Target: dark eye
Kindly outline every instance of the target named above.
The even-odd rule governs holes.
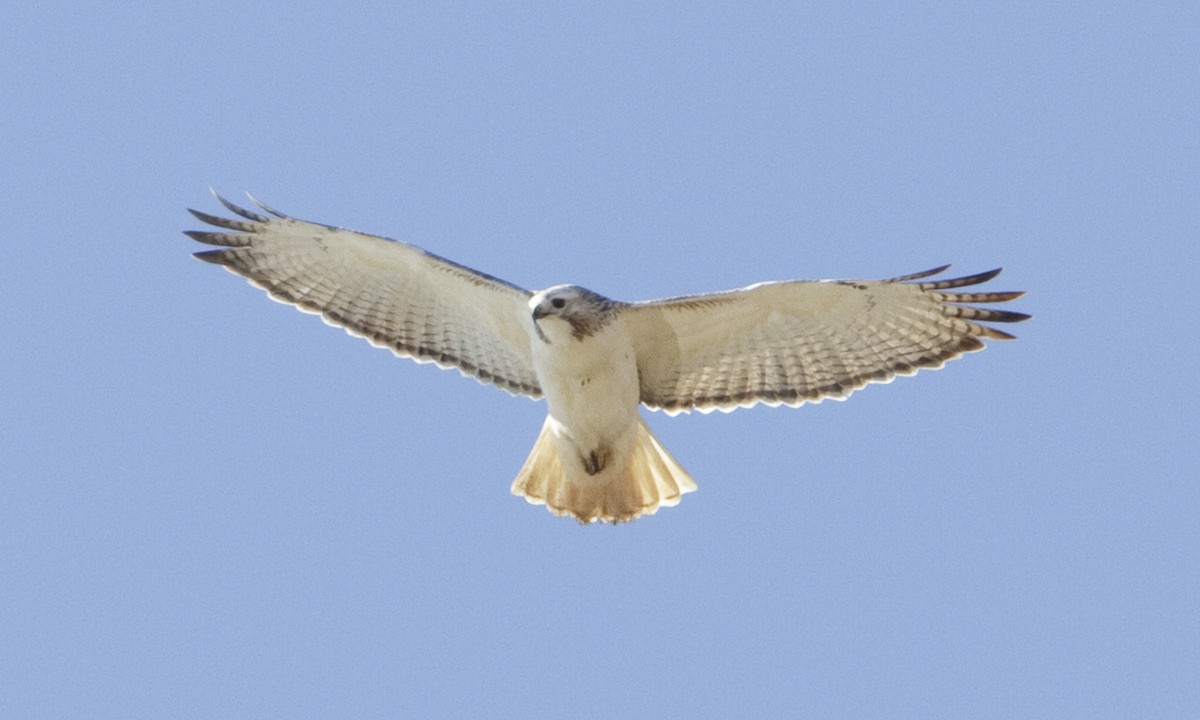
[[[551,303],[554,308],[562,309],[565,305],[565,300],[560,297],[556,297],[551,300]]]

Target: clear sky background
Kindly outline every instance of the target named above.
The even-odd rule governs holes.
[[[0,13],[0,298],[0,718],[544,717],[1179,718],[1200,716],[1200,499],[1196,372],[1200,252],[1200,6],[1193,2],[706,4],[361,3],[345,6],[216,2],[147,4],[6,3]],[[545,407],[367,346],[190,257],[188,206],[217,213],[209,185],[235,199],[244,189],[297,216],[400,238],[531,289],[571,281],[623,300],[732,288],[767,279],[891,276],[953,262],[960,273],[1007,268],[991,289],[1031,291],[1010,309],[1034,313],[1012,342],[838,403],[675,418],[651,414],[651,427],[700,484],[679,506],[626,526],[579,526],[507,492],[538,431]]]

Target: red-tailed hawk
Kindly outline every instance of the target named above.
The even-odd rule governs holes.
[[[981,322],[1018,322],[1029,315],[974,305],[1011,301],[1023,292],[957,292],[994,278],[1000,269],[950,280],[927,280],[949,266],[884,280],[769,281],[733,291],[640,302],[615,301],[578,286],[561,285],[534,293],[399,241],[291,218],[255,201],[267,216],[218,199],[238,220],[191,211],[196,218],[222,231],[188,231],[193,240],[223,248],[195,254],[247,278],[278,301],[292,304],[398,355],[451,368],[514,394],[546,399],[549,413],[536,443],[511,488],[514,494],[580,521],[624,522],[677,503],[697,485],[655,438],[639,414],[638,405],[669,413],[727,410],[759,404],[795,406],[828,398],[843,399],[866,384],[885,382],[984,348],[983,339],[1012,339],[1010,335]]]

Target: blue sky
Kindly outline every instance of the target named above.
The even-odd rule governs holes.
[[[548,4],[251,4],[221,2],[144,5],[12,4],[0,11],[0,213],[5,241],[0,365],[0,717],[523,717],[1172,718],[1200,716],[1200,500],[1195,379],[1200,168],[1200,13],[1194,3]],[[582,527],[508,495],[508,487],[538,432],[545,407],[369,347],[190,257],[188,206],[215,213],[209,185],[234,198],[244,189],[298,216],[399,238],[532,289],[570,281],[623,300],[732,288],[767,279],[890,276],[952,262],[962,273],[1007,268],[989,287],[1031,292],[1011,308],[1035,314],[1018,336],[934,372],[863,390],[846,403],[648,420],[701,488],[678,506],[624,527]]]

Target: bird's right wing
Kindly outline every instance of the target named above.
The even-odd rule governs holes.
[[[401,356],[460,370],[464,374],[522,396],[541,397],[541,391],[533,367],[527,328],[529,291],[406,244],[381,237],[290,218],[258,203],[269,216],[238,207],[218,196],[220,203],[242,219],[223,218],[192,210],[192,215],[222,231],[187,231],[189,238],[223,249],[195,253],[196,257],[242,275],[274,299],[321,316],[328,323]]]

